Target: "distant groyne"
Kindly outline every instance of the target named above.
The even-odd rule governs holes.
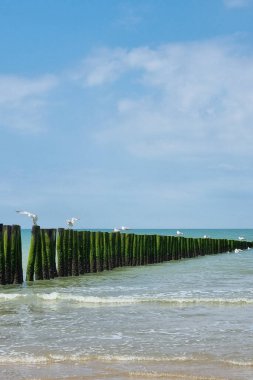
[[[232,252],[236,249],[245,249],[253,247],[253,243],[247,241],[207,238],[194,238],[178,236],[154,235],[142,235],[130,233],[82,231],[62,228],[56,229],[43,229],[38,226],[32,226],[31,237],[26,274],[26,281],[45,280],[61,277],[76,276],[99,272],[125,266],[135,266],[160,263],[167,261],[228,252]],[[11,284],[23,284],[21,229],[18,225],[7,225],[0,224],[0,285]]]

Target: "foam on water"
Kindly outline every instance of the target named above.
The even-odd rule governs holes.
[[[13,293],[0,293],[0,302],[6,301],[10,301],[19,300],[25,298],[27,298],[27,294]]]
[[[253,305],[253,299],[249,298],[233,298],[229,299],[225,298],[179,298],[159,297],[155,296],[151,297],[129,296],[107,297],[89,296],[85,296],[62,293],[56,292],[41,294],[37,294],[37,297],[45,301],[70,301],[87,305],[127,305],[143,303],[159,303],[171,305],[180,305],[184,306],[196,304],[217,305],[242,305],[246,304],[249,305]]]
[[[93,354],[89,355],[71,354],[56,354],[41,355],[15,355],[0,355],[0,364],[28,364],[59,363],[70,362],[79,363],[91,361],[98,361],[108,363],[118,362],[149,363],[179,363],[201,363],[208,364],[208,363],[225,365],[229,367],[253,367],[253,361],[246,361],[226,360],[213,357],[201,356],[178,356],[164,357],[148,356],[126,355],[99,355]]]

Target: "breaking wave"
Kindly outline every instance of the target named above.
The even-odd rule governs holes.
[[[68,294],[53,292],[54,293],[42,294],[37,294],[37,297],[45,301],[69,301],[90,305],[121,305],[149,303],[156,303],[172,305],[179,306],[184,306],[197,304],[214,305],[234,305],[253,304],[253,299],[247,298],[229,298],[231,299],[222,298],[174,298],[154,296],[153,297],[147,296],[127,296],[109,297],[87,296]]]
[[[146,295],[141,296],[137,295],[129,296],[105,296],[101,297],[97,296],[91,296],[77,295],[69,293],[52,292],[50,293],[34,293],[30,294],[10,293],[0,293],[0,302],[18,301],[22,300],[26,302],[40,301],[49,302],[57,302],[66,301],[89,306],[115,306],[137,304],[150,304],[154,303],[159,304],[175,306],[209,305],[211,306],[228,305],[234,306],[245,305],[253,305],[253,298],[211,298],[197,297],[187,298],[175,297],[156,295],[152,296]]]
[[[97,361],[108,363],[116,362],[149,363],[165,363],[200,363],[204,364],[213,363],[225,365],[231,367],[253,367],[253,361],[223,360],[202,356],[188,356],[155,357],[151,357],[128,355],[96,355],[64,354],[35,355],[24,354],[22,355],[0,355],[0,364],[33,364],[66,363],[70,363],[74,362],[77,363]]]

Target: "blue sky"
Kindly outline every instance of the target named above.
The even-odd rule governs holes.
[[[41,226],[64,226],[66,218],[76,216],[80,218],[79,228],[111,228],[122,225],[138,228],[223,228],[252,227],[253,187],[252,171],[253,163],[253,2],[248,0],[46,0],[0,0],[0,162],[1,173],[0,190],[0,217],[2,223],[18,223],[26,228],[31,222],[14,212],[19,208],[38,213]]]

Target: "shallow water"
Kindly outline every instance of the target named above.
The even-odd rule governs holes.
[[[253,250],[248,250],[238,254],[232,253],[208,256],[147,266],[127,268],[119,268],[109,272],[25,284],[21,286],[5,286],[0,289],[0,379],[61,379],[65,378],[82,379],[130,379],[162,378],[171,379],[253,379],[253,288],[252,284],[253,272]],[[253,230],[183,230],[185,236],[203,236],[236,238],[242,235],[253,241]],[[23,231],[23,242],[24,262],[26,262],[30,231]],[[171,234],[176,231],[159,230],[154,232]],[[153,234],[154,230],[144,231],[138,233],[148,232]]]

